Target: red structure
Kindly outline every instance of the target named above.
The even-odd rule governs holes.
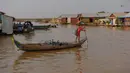
[[[80,20],[81,14],[67,14],[65,15],[61,15],[60,18],[60,23],[63,24],[68,24],[66,23],[76,25]]]
[[[80,20],[76,17],[77,18],[71,18],[71,24],[76,25],[79,21]]]

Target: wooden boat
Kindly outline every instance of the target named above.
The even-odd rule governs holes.
[[[83,38],[85,39],[80,40],[80,42],[76,42],[70,43],[68,42],[64,44],[60,43],[61,44],[55,44],[51,45],[53,44],[41,43],[34,43],[22,44],[18,41],[13,38],[13,40],[15,44],[20,50],[27,51],[43,51],[54,50],[67,49],[77,47],[81,47],[81,46],[87,39],[87,37]]]
[[[43,26],[33,26],[35,30],[36,29],[49,29],[50,27],[50,25],[45,25]]]
[[[33,26],[35,30],[36,29],[46,29],[53,28],[57,28],[57,26],[55,25],[50,25],[52,24],[48,25],[35,25]]]
[[[30,21],[26,21],[24,24],[18,23],[20,24],[14,24],[13,29],[13,33],[17,33],[15,34],[20,33],[28,33],[34,31],[34,29],[33,25]]]

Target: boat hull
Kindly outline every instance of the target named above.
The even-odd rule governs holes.
[[[76,42],[64,44],[55,44],[51,45],[53,44],[49,45],[51,44],[41,43],[34,43],[26,44],[22,44],[19,42],[15,40],[14,41],[15,45],[21,50],[26,51],[43,51],[56,50],[67,49],[77,47],[81,47],[81,46],[87,39],[87,37],[83,39],[79,42],[77,44]]]
[[[33,45],[35,44],[31,45],[26,45],[28,44],[24,45],[26,44],[21,44],[23,45],[20,49],[20,50],[27,51],[43,51],[56,50],[67,49],[77,47],[81,47],[81,45],[71,45],[57,46],[51,46],[47,45],[37,44]]]

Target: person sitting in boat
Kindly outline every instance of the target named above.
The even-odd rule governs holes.
[[[21,32],[23,31],[23,27],[20,21],[17,26],[18,26],[18,31]]]
[[[54,41],[54,39],[51,40],[51,45],[57,45],[57,42]]]
[[[78,43],[80,40],[80,32],[82,31],[86,31],[85,28],[85,26],[84,26],[78,25],[80,26],[76,29],[75,33],[76,37],[76,43],[78,38]]]
[[[28,23],[29,23],[32,28],[33,26],[33,25],[29,20]]]
[[[28,28],[27,22],[24,23],[24,28]]]
[[[56,44],[55,43],[53,38],[51,42],[52,42],[52,45]]]

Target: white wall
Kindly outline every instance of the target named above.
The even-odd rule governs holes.
[[[113,25],[118,25],[116,23],[116,19],[113,19]]]
[[[13,33],[13,18],[5,15],[2,15],[2,33],[11,34]]]
[[[71,18],[69,16],[67,19],[67,23],[71,23]]]

